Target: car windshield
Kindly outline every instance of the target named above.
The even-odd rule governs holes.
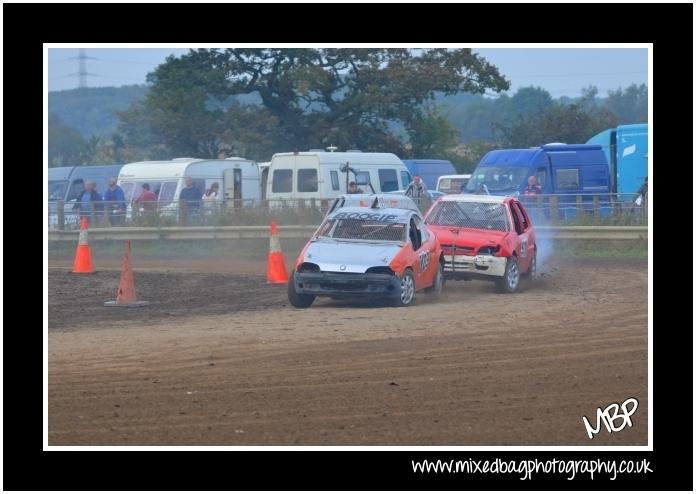
[[[48,181],[48,191],[49,201],[53,201],[60,200],[65,198],[65,192],[67,187],[68,181]]]
[[[505,205],[500,203],[443,201],[435,205],[426,219],[427,223],[434,225],[502,231],[509,231],[509,225]]]
[[[465,190],[469,193],[478,193],[484,184],[490,193],[503,191],[518,190],[523,181],[526,177],[528,170],[526,167],[490,167],[486,166],[477,168],[467,183]]]
[[[334,218],[326,220],[317,234],[318,237],[337,239],[362,240],[375,241],[398,242],[403,242],[405,238],[406,225],[404,223],[381,220],[353,218]]]

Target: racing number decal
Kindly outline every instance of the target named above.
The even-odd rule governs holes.
[[[429,251],[425,250],[419,254],[420,267],[421,273],[427,272],[426,271],[430,262],[431,255]]]
[[[522,237],[521,240],[521,254],[520,254],[523,258],[527,257],[528,239],[527,237]]]

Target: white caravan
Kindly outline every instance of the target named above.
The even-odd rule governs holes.
[[[142,190],[142,184],[149,183],[151,191],[158,195],[158,206],[160,210],[176,210],[181,191],[185,186],[184,177],[191,177],[202,195],[214,182],[218,182],[222,198],[226,201],[240,201],[243,206],[251,206],[260,202],[261,194],[258,166],[255,162],[242,158],[212,159],[179,158],[169,161],[148,161],[125,164],[119,174],[118,182],[124,192],[126,203],[129,204],[138,197]]]
[[[270,200],[272,205],[281,203],[285,200],[320,200],[331,199],[346,193],[348,182],[355,181],[364,193],[381,193],[405,189],[411,181],[411,175],[402,161],[393,153],[334,152],[310,151],[308,152],[284,153],[274,154],[269,169],[266,190],[266,199]]]

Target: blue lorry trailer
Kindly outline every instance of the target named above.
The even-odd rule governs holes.
[[[587,143],[600,145],[607,158],[610,168],[610,176],[612,192],[618,193],[619,200],[631,200],[648,175],[648,125],[644,123],[619,126],[606,130],[592,137]]]

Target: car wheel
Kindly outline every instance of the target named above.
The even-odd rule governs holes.
[[[441,295],[445,284],[444,272],[442,264],[438,262],[438,267],[434,277],[433,284],[432,286],[425,289],[425,292],[432,296],[436,298]]]
[[[520,279],[520,274],[516,256],[513,256],[507,259],[505,271],[503,276],[496,279],[496,288],[503,293],[514,293],[519,289]]]
[[[294,277],[295,272],[293,271],[289,279],[288,286],[288,299],[292,306],[296,308],[307,308],[311,306],[314,301],[316,297],[315,295],[301,294],[296,292],[295,286]]]
[[[536,281],[538,278],[537,263],[536,256],[536,250],[532,259],[529,267],[526,273],[525,272],[522,276],[529,281]]]
[[[411,304],[415,297],[415,282],[413,272],[410,268],[407,268],[401,278],[399,295],[394,300],[394,306],[407,306]]]

